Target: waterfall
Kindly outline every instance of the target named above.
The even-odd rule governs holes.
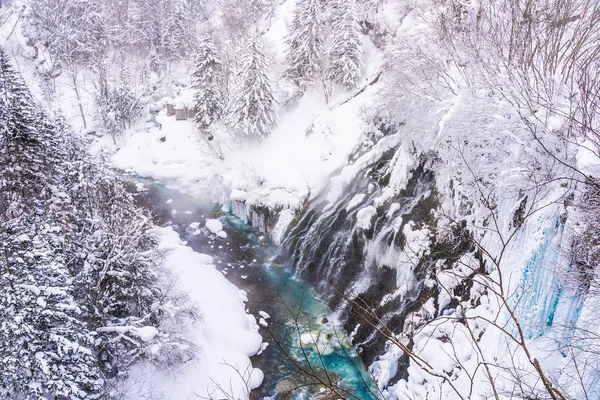
[[[367,162],[354,161],[331,180],[331,187],[306,204],[300,214],[285,221],[290,224],[282,242],[282,257],[295,275],[311,281],[320,296],[336,314],[362,359],[374,375],[380,389],[393,387],[401,379],[406,383],[410,367],[408,356],[390,344],[389,338],[380,332],[381,327],[396,335],[409,332],[445,315],[457,315],[457,310],[467,304],[476,309],[489,297],[480,289],[474,289],[475,275],[489,273],[484,257],[474,241],[471,229],[478,230],[464,220],[439,228],[438,211],[442,208],[434,171],[435,155],[428,154],[417,157],[401,144],[397,143],[368,156]],[[511,282],[511,302],[529,340],[549,339],[559,344],[548,346],[559,349],[572,343],[575,329],[590,323],[589,310],[583,323],[581,314],[585,311],[588,288],[584,285],[564,284],[563,275],[576,273],[577,266],[570,261],[570,255],[563,250],[569,241],[565,236],[564,222],[558,207],[544,211],[542,217],[528,219],[526,225],[518,228],[515,244],[511,249],[509,270],[521,274],[518,283]],[[600,378],[586,384],[589,390],[598,390]],[[459,270],[465,259],[472,261],[472,270]],[[559,370],[553,372],[553,379],[559,382],[566,373]],[[369,320],[365,317],[365,308],[376,317]],[[508,218],[505,213],[498,218]]]
[[[432,211],[440,207],[437,200],[434,173],[427,168],[428,160],[423,157],[411,172],[404,188],[384,197],[383,193],[389,192],[390,173],[401,160],[397,159],[396,148],[384,154],[370,167],[355,175],[336,202],[330,203],[325,194],[312,201],[295,224],[289,229],[283,244],[284,250],[295,273],[311,281],[331,308],[337,310],[347,332],[353,332],[352,339],[359,351],[364,350],[362,357],[367,364],[373,362],[376,356],[384,352],[387,339],[375,333],[371,327],[361,321],[351,300],[376,306],[379,318],[392,330],[401,332],[406,316],[419,308],[436,293],[424,284],[425,278],[432,266],[433,262],[416,260],[415,265],[404,265],[399,262],[407,245],[406,232],[418,227],[425,228],[434,222]],[[404,291],[398,291],[398,280],[411,281]]]

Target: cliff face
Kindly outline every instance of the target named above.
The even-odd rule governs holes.
[[[506,342],[509,335],[517,335],[517,329],[507,313],[514,313],[526,338],[535,346],[559,339],[570,344],[586,297],[591,302],[594,297],[582,286],[572,287],[560,275],[572,268],[569,253],[561,250],[569,246],[570,238],[565,232],[564,205],[554,202],[533,212],[527,196],[498,196],[498,202],[488,209],[481,203],[457,196],[457,190],[446,190],[437,177],[448,176],[448,169],[434,151],[418,154],[393,133],[383,138],[351,164],[352,176],[343,171],[344,183],[333,178],[329,190],[308,203],[292,222],[282,243],[282,251],[294,271],[314,284],[320,294],[337,315],[365,363],[369,366],[382,391],[393,398],[416,393],[424,387],[425,398],[437,392],[436,385],[444,386],[444,379],[465,386],[465,373],[476,366],[465,361],[480,357],[499,366],[512,361]],[[486,378],[474,374],[475,389],[481,393],[488,389]],[[445,372],[438,376],[437,369],[422,368],[415,355]],[[446,389],[443,398],[458,398],[457,391]],[[453,203],[461,204],[450,215],[447,206]],[[559,354],[558,347],[539,354]],[[479,212],[483,225],[471,217]]]

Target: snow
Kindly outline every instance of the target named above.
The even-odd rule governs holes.
[[[357,221],[356,225],[358,229],[368,230],[371,228],[373,219],[377,214],[377,209],[373,206],[368,206],[363,208],[358,211],[356,215]]]
[[[207,219],[205,223],[206,228],[211,232],[215,234],[217,234],[222,231],[223,231],[223,226],[221,222],[217,219]]]
[[[136,336],[140,338],[142,341],[147,342],[151,341],[159,332],[158,329],[152,326],[145,326],[147,327],[136,328],[134,332]]]
[[[213,258],[212,256],[206,254],[198,253],[196,257],[197,257],[200,263],[207,265],[213,264],[214,259]]]
[[[280,245],[283,240],[288,227],[294,219],[296,214],[294,210],[290,208],[286,208],[279,213],[279,217],[277,222],[271,233],[271,237],[273,241],[276,245]]]
[[[259,311],[259,315],[263,318],[265,319],[265,320],[270,318],[270,315],[264,311]]]
[[[576,155],[577,164],[577,168],[581,171],[588,174],[596,176],[600,173],[600,162],[597,149],[596,151],[596,144],[591,141],[585,141],[579,146]]]
[[[15,286],[28,290],[32,292],[36,295],[39,296],[41,293],[41,289],[38,287],[33,285],[23,284],[19,284]]]
[[[418,162],[411,154],[407,145],[403,143],[400,147],[399,151],[397,151],[392,162],[393,165],[390,177],[390,182],[386,187],[381,195],[375,201],[375,205],[378,206],[383,204],[395,195],[399,193],[400,190],[405,188],[407,183],[411,176],[411,172]]]
[[[241,399],[248,399],[249,389],[259,387],[264,376],[261,370],[252,367],[250,357],[261,350],[263,341],[261,335],[257,333],[256,320],[245,312],[246,295],[228,281],[212,264],[213,260],[210,256],[196,253],[189,248],[183,245],[177,233],[170,228],[160,228],[160,247],[165,253],[165,264],[177,277],[178,286],[200,310],[201,318],[192,326],[187,328],[186,335],[200,350],[195,359],[185,364],[174,374],[167,368],[156,366],[149,362],[142,362],[133,366],[128,382],[122,386],[128,388],[125,399],[142,399],[146,390],[151,390],[156,395],[162,394],[165,398],[176,399],[197,399],[197,396],[218,399],[232,398]],[[152,327],[142,327],[135,330],[137,336],[144,340],[150,340],[157,332]]]
[[[263,371],[257,368],[256,368],[251,371],[249,381],[249,389],[255,389],[261,386],[262,383],[264,379],[264,375]]]
[[[134,171],[137,175],[152,177],[178,189],[196,195],[210,196],[213,200],[225,203],[236,201],[245,203],[246,207],[233,212],[245,220],[243,213],[248,211],[251,205],[263,206],[285,211],[271,237],[278,243],[293,217],[306,201],[316,197],[330,186],[330,177],[346,165],[348,158],[362,139],[366,128],[360,111],[371,102],[377,90],[376,85],[369,86],[358,96],[353,96],[379,73],[382,63],[382,54],[371,43],[366,43],[364,79],[354,91],[346,92],[340,88],[333,89],[329,102],[319,87],[309,87],[293,108],[279,110],[279,123],[268,137],[261,141],[242,141],[231,138],[223,126],[215,126],[215,135],[220,141],[220,157],[204,142],[191,121],[177,121],[163,110],[157,116],[157,121],[163,128],[136,126],[119,138],[116,147],[107,141],[99,140],[93,149],[112,152],[111,162],[119,169]],[[294,1],[286,1],[276,9],[277,15],[263,37],[272,47],[270,56],[276,59],[270,63],[276,67],[282,65],[288,24],[291,19],[294,7]],[[346,171],[346,178],[351,179],[358,170]],[[282,72],[274,68],[273,74],[277,78]],[[180,96],[187,96],[185,90]]]
[[[479,98],[474,94],[482,89],[476,79],[465,89],[430,103],[427,88],[415,87],[406,96],[396,93],[401,105],[392,109],[406,118],[406,126],[375,143],[365,154],[349,163],[348,158],[364,139],[368,127],[361,116],[381,100],[375,96],[385,83],[367,87],[363,93],[347,102],[361,87],[350,93],[335,89],[328,100],[318,87],[309,88],[294,108],[280,110],[280,123],[265,141],[237,143],[229,140],[223,126],[216,127],[216,136],[223,139],[222,158],[210,150],[190,121],[177,121],[160,110],[157,120],[161,127],[139,123],[113,144],[111,138],[94,139],[95,150],[109,150],[114,167],[153,177],[188,193],[207,195],[223,203],[231,202],[229,209],[247,220],[252,204],[282,211],[271,234],[275,244],[280,244],[290,223],[306,202],[325,192],[329,208],[348,195],[348,183],[389,150],[401,145],[390,164],[389,182],[372,204],[356,211],[356,227],[371,230],[378,209],[391,219],[402,205],[388,202],[405,188],[420,155],[434,149],[444,166],[435,172],[443,212],[460,217],[460,197],[475,201],[480,197],[469,184],[468,173],[451,147],[465,143],[483,151],[464,152],[482,179],[496,186],[500,230],[508,230],[516,204],[509,192],[517,192],[534,147],[525,137],[519,137],[518,116],[505,110],[507,105],[487,93]],[[202,349],[198,359],[186,365],[180,377],[146,364],[136,366],[130,379],[137,384],[146,380],[167,398],[228,397],[218,388],[231,388],[233,398],[247,398],[247,391],[264,380],[262,371],[252,368],[248,356],[264,349],[257,326],[267,324],[268,314],[259,311],[260,319],[246,315],[244,304],[248,296],[234,288],[212,265],[214,258],[185,249],[176,234],[166,230],[160,244],[167,253],[166,261],[177,274],[181,285],[202,313],[202,318],[188,335]],[[551,317],[597,330],[595,298],[582,299],[565,289],[562,293],[553,268],[565,262],[559,254],[562,233],[556,228],[557,217],[563,210],[553,207],[523,228],[508,251],[504,262],[507,291],[526,306],[517,310],[536,355],[541,354],[544,365],[552,365],[557,381],[573,370],[561,374],[562,362],[543,348],[556,348],[543,341],[545,335],[555,340],[555,328],[546,324]],[[449,310],[455,288],[473,271],[473,260],[465,255],[449,268],[437,265],[436,281],[425,279],[424,286],[441,285],[437,308],[431,299],[410,316],[416,320],[427,320],[444,308],[448,320],[431,322],[415,338],[415,348],[439,373],[450,374],[453,362],[448,355],[454,350],[468,373],[475,359],[506,360],[508,352],[500,334],[480,321],[471,329],[481,333],[482,354],[474,352],[463,326],[450,320],[463,315],[505,318],[499,311],[497,296],[481,294],[479,306],[470,309],[466,303]],[[427,20],[430,10],[410,12],[402,2],[383,2],[368,16],[371,22],[402,43],[403,58],[414,63],[413,47],[434,53],[439,49],[427,45],[432,32]],[[411,221],[401,230],[406,239],[405,251],[386,253],[386,265],[396,266],[398,292],[389,294],[381,304],[407,292],[413,284],[411,270],[429,250],[431,232]],[[387,389],[391,398],[455,398],[449,388],[410,362],[408,378]],[[274,65],[282,65],[285,40],[295,1],[283,1],[264,37],[272,47]],[[381,388],[395,376],[402,351],[390,343],[371,368]],[[582,142],[575,153],[577,167],[586,174],[597,176],[599,164],[594,143]],[[57,78],[57,97],[72,124],[80,123],[72,90]],[[365,83],[378,74],[383,64],[380,52],[366,40]],[[557,133],[566,127],[565,118],[552,114],[543,121],[544,129]],[[465,219],[473,227],[486,226],[485,215],[476,205]],[[14,45],[25,40],[17,29],[12,40],[4,44],[12,53],[27,52],[27,47]],[[204,226],[220,238],[228,237],[219,220],[208,220]],[[187,88],[170,100],[179,107],[190,104],[192,92]],[[473,234],[491,251],[497,250],[497,244],[476,227]],[[344,205],[349,213],[361,205],[367,195],[359,192]],[[156,336],[151,327],[125,327],[143,339]],[[415,63],[424,76],[415,80],[433,87],[426,67],[438,66]],[[53,288],[23,287],[35,294],[51,296]],[[84,90],[83,105],[91,110],[93,90]],[[477,393],[488,386],[479,374],[473,383]],[[449,67],[447,79],[459,82],[461,72]],[[454,381],[458,388],[469,390],[464,373]],[[0,27],[0,37],[4,40],[12,28],[11,21]],[[484,284],[475,279],[470,294],[473,299]],[[302,342],[314,343],[316,339],[309,333],[302,335]],[[147,393],[129,393],[129,398],[145,398]],[[31,72],[25,67],[26,77],[37,88]],[[447,192],[447,183],[452,181],[456,196]],[[189,225],[199,235],[200,222]],[[287,89],[281,85],[278,96],[284,98]],[[152,106],[158,112],[166,97]],[[444,335],[451,336],[454,346],[450,348]],[[490,272],[489,279],[498,279],[498,273]],[[40,296],[37,303],[42,307],[46,300]],[[404,88],[390,86],[396,92],[403,92]],[[282,72],[274,70],[275,82]],[[377,189],[371,184],[368,194]],[[401,70],[410,77],[410,69]]]
[[[317,343],[319,335],[315,333],[311,332],[307,332],[307,333],[302,334],[300,338],[300,342],[303,344],[313,344]]]
[[[362,202],[366,196],[366,194],[362,193],[358,194],[356,194],[348,203],[346,207],[346,211],[349,211],[361,203],[363,203]]]
[[[187,88],[182,90],[178,96],[174,99],[169,100],[173,104],[175,108],[179,108],[180,109],[185,107],[192,108],[194,105],[194,98],[195,92],[192,88]]]
[[[331,173],[343,166],[362,135],[362,123],[356,112],[369,96],[363,96],[331,110],[327,109],[323,96],[317,91],[312,90],[307,92],[295,108],[280,115],[281,122],[265,140],[254,143],[245,143],[240,148],[228,143],[224,148],[225,159],[221,160],[208,150],[190,121],[176,121],[162,112],[156,117],[162,128],[140,128],[128,132],[119,141],[119,146],[111,160],[115,167],[125,170],[133,170],[138,175],[151,177],[172,184],[181,190],[196,194],[208,194],[218,201],[227,192],[230,199],[245,201],[249,204],[282,205],[297,209],[301,204],[301,200],[318,194],[326,187]],[[159,141],[163,137],[168,139],[163,142]]]

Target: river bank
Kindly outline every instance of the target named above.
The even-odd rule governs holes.
[[[137,188],[142,189],[135,194],[139,203],[151,211],[156,224],[170,227],[178,234],[185,245],[196,252],[210,255],[215,268],[236,286],[242,290],[251,321],[256,323],[265,341],[259,354],[251,358],[253,366],[266,374],[263,384],[251,392],[250,399],[275,398],[316,398],[326,398],[330,394],[323,384],[349,391],[348,398],[374,399],[372,381],[357,355],[345,339],[345,333],[339,329],[330,309],[321,301],[312,287],[306,282],[293,275],[282,260],[273,261],[278,254],[278,248],[263,235],[233,215],[224,213],[218,205],[165,187],[152,181],[137,179]],[[205,227],[206,219],[219,218],[227,237],[219,237]]]

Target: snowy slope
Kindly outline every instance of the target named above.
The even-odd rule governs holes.
[[[209,398],[214,399],[248,399],[250,390],[262,384],[263,374],[261,370],[253,368],[249,357],[257,353],[260,349],[262,341],[255,318],[245,312],[246,295],[227,280],[212,264],[212,256],[196,253],[182,243],[177,233],[170,228],[161,228],[160,233],[160,249],[166,252],[165,265],[176,276],[178,286],[182,291],[198,309],[200,317],[193,326],[187,328],[186,337],[200,349],[196,358],[173,370],[148,362],[142,362],[134,365],[126,382],[118,382],[116,390],[126,399],[139,399],[150,395],[154,398],[185,399]]]

